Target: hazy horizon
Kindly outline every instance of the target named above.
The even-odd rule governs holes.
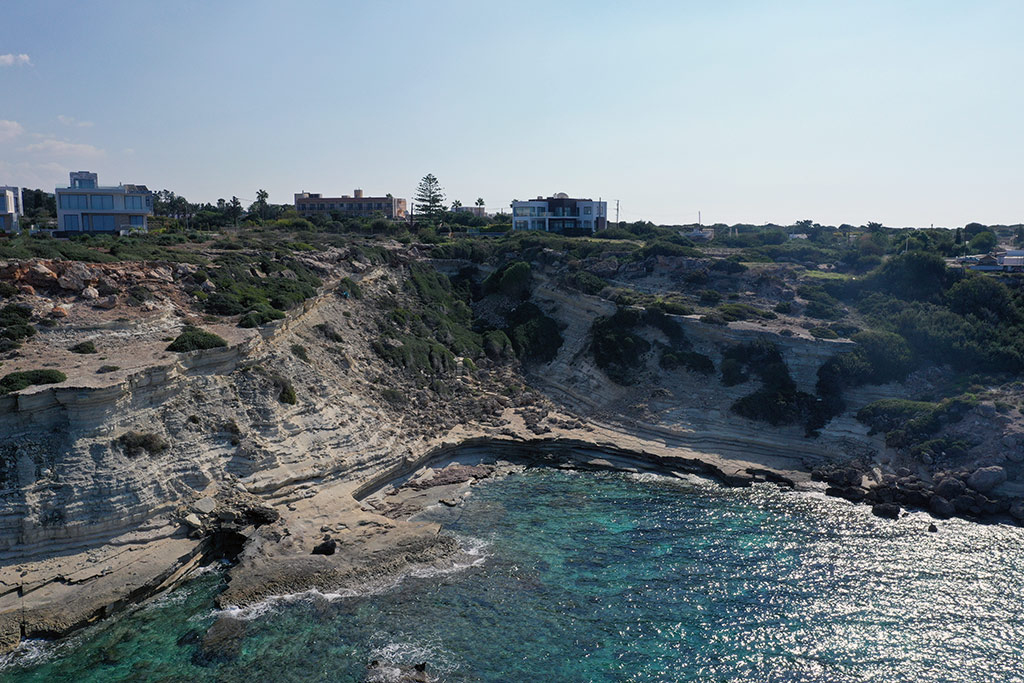
[[[791,224],[803,218],[826,224],[957,227],[969,222],[1013,225],[1024,221],[1019,164],[1024,152],[1019,122],[1024,95],[1015,84],[1024,68],[1018,33],[1024,5],[1010,2],[866,2],[850,5],[798,2],[646,3],[632,7],[575,2],[491,6],[462,1],[355,4],[321,2],[282,7],[270,2],[156,5],[122,2],[40,2],[7,6],[0,32],[0,82],[6,103],[0,115],[0,183],[54,190],[72,170],[96,170],[103,184],[141,183],[205,202],[236,195],[247,204],[265,187],[273,203],[291,203],[294,192],[392,194],[409,199],[424,174],[436,174],[450,202],[484,198],[490,211],[506,209],[510,201],[560,192],[607,200],[611,219],[618,198],[622,220],[668,224],[711,223]]]

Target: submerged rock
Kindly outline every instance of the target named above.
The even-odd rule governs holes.
[[[210,627],[200,643],[194,659],[198,664],[205,665],[220,661],[231,661],[237,658],[241,651],[241,646],[247,630],[247,622],[230,616],[221,616]]]

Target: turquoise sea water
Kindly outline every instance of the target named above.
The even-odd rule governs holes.
[[[533,470],[477,486],[463,508],[428,510],[475,552],[476,564],[452,573],[412,576],[377,594],[331,599],[312,594],[272,602],[248,613],[235,659],[200,661],[197,642],[218,616],[212,602],[224,578],[212,571],[124,616],[90,628],[58,645],[33,643],[8,658],[0,677],[13,681],[362,681],[371,659],[410,664],[423,661],[444,681],[1024,681],[1024,529],[941,521],[939,533],[927,533],[928,518],[916,514],[891,523],[841,501],[779,491],[767,485],[744,490],[650,476]]]

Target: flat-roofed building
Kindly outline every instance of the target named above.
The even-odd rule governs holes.
[[[301,192],[294,195],[295,207],[299,214],[305,217],[321,214],[337,214],[353,217],[371,217],[379,214],[386,218],[395,220],[407,218],[407,200],[387,195],[383,197],[366,197],[361,189],[355,189],[352,196],[346,195],[339,197],[324,197],[318,193]]]
[[[566,193],[558,193],[550,197],[538,197],[534,200],[512,202],[513,230],[537,230],[572,235],[591,234],[606,227],[607,217],[607,202],[578,198],[570,198]]]
[[[153,215],[153,194],[145,185],[123,184],[116,186],[99,186],[97,174],[86,171],[70,172],[70,186],[55,188],[55,194],[58,216],[58,231],[64,233],[121,233],[133,231],[146,231],[148,227],[148,216]]]
[[[0,232],[9,233],[16,233],[20,231],[20,218],[22,214],[21,199],[21,192],[20,188],[13,186],[0,186]]]

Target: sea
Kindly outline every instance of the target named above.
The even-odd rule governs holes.
[[[207,567],[181,586],[58,642],[30,641],[0,661],[0,681],[60,681],[393,681],[419,663],[432,681],[636,681],[879,682],[1024,681],[1024,529],[948,519],[929,532],[930,517],[915,512],[894,521],[872,517],[869,508],[815,494],[784,491],[770,484],[731,489],[708,481],[645,474],[591,473],[538,468],[476,485],[462,506],[430,508],[420,516],[442,523],[465,550],[454,568],[413,571],[390,584],[337,594],[314,592],[275,598],[250,608],[218,610],[213,600],[226,583],[222,566]],[[209,627],[226,615],[238,620],[216,646],[202,644]]]

